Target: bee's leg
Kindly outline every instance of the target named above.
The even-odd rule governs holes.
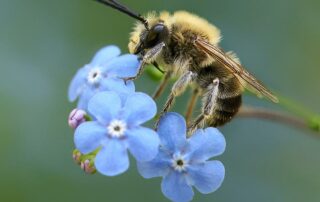
[[[215,79],[214,79],[212,84],[208,86],[208,92],[205,94],[204,99],[202,111],[202,114],[198,116],[198,117],[191,125],[188,130],[189,134],[196,130],[199,126],[199,125],[202,126],[204,125],[204,121],[212,116],[213,113],[216,106],[219,90],[219,79],[217,78]]]
[[[180,95],[184,92],[186,88],[194,79],[196,74],[190,71],[187,71],[175,82],[171,90],[171,92],[167,100],[163,109],[160,113],[160,117],[166,112],[170,109],[175,99],[175,97]],[[156,127],[157,129],[158,122],[156,122]]]
[[[200,128],[204,127],[204,122],[205,118],[204,114],[200,114],[193,122],[189,128],[188,127],[188,131],[187,135],[189,138],[198,127],[202,127]]]
[[[144,59],[142,59],[140,65],[139,65],[137,74],[135,76],[131,77],[121,78],[126,82],[128,81],[137,79],[140,75],[141,76],[142,73],[147,63],[146,63]]]
[[[164,108],[161,113],[162,114],[168,111],[171,107],[174,101],[174,99],[175,97],[180,95],[185,91],[187,86],[192,82],[195,76],[195,73],[191,72],[192,71],[188,71],[182,75],[174,84],[171,90],[171,92],[164,107]]]
[[[153,99],[157,99],[162,93],[166,85],[167,85],[172,73],[172,72],[169,71],[165,73],[164,77],[161,82],[158,86],[156,90],[153,95]]]
[[[200,92],[199,88],[195,88],[193,91],[192,96],[189,101],[185,117],[186,117],[186,122],[188,126],[189,124],[189,123],[192,117],[194,107],[198,99]]]
[[[165,45],[164,42],[162,42],[158,44],[151,49],[149,50],[142,56],[140,65],[138,69],[138,73],[134,76],[133,77],[121,78],[125,80],[125,81],[134,80],[139,77],[142,73],[146,64],[151,63],[155,60],[156,57],[160,54],[162,50]]]

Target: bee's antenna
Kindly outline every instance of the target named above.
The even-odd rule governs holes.
[[[143,17],[141,15],[134,12],[125,6],[115,0],[93,0],[96,1],[111,7],[124,13],[142,22],[146,28],[148,30],[149,30],[148,21]]]

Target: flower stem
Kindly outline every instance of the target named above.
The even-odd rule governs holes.
[[[304,120],[297,117],[294,117],[287,114],[281,112],[268,110],[266,109],[248,106],[242,106],[237,115],[238,117],[249,118],[257,118],[269,120],[271,121],[283,123],[288,125],[302,129],[309,129],[308,125]]]
[[[279,101],[278,105],[289,112],[290,114],[277,111],[272,111],[264,109],[259,108],[245,107],[241,110],[239,115],[242,115],[246,117],[251,117],[249,116],[255,117],[262,118],[270,120],[279,121],[288,125],[294,126],[298,128],[304,128],[314,132],[320,134],[320,115],[313,112],[299,104],[281,95],[277,94]]]
[[[276,122],[281,123],[297,128],[311,131],[318,135],[320,134],[320,119],[314,119],[314,117],[310,118],[312,117],[293,116],[289,114],[282,112],[266,109],[248,106],[242,106],[237,116],[239,117],[250,118],[258,118]]]
[[[296,115],[304,118],[305,119],[312,119],[313,117],[317,117],[318,115],[313,113],[308,109],[307,109],[299,104],[283,96],[277,95],[279,99],[279,105],[281,106],[290,112]]]

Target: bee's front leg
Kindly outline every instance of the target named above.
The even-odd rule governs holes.
[[[142,73],[146,64],[147,64],[144,59],[142,59],[140,64],[138,68],[138,71],[136,75],[132,77],[130,77],[120,78],[123,79],[125,82],[137,79]]]
[[[141,62],[138,68],[138,71],[136,75],[132,77],[121,78],[125,80],[125,82],[130,80],[134,80],[138,78],[142,73],[146,64],[149,64],[153,62],[161,52],[166,43],[162,42],[161,42],[141,55],[141,59],[140,57]]]

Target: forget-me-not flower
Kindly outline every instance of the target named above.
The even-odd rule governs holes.
[[[76,148],[83,154],[87,154],[99,148],[101,149],[97,154],[95,160],[95,168],[101,173],[108,176],[113,176],[125,172],[129,166],[129,161],[127,151],[128,148],[137,161],[148,161],[154,158],[157,154],[160,141],[158,135],[155,131],[140,125],[154,117],[156,113],[156,105],[152,98],[143,93],[132,93],[123,101],[117,93],[108,91],[98,93],[89,101],[88,110],[93,116],[95,121],[84,122],[75,130],[74,140]]]
[[[152,160],[148,162],[138,162],[138,169],[141,175],[146,178],[159,177],[159,176],[163,177],[161,188],[164,195],[172,201],[181,202],[191,201],[194,195],[192,187],[193,186],[201,193],[206,194],[214,191],[218,189],[223,181],[225,173],[224,165],[219,161],[209,159],[223,153],[226,145],[224,137],[216,128],[198,129],[190,138],[186,139],[186,124],[184,118],[180,115],[176,113],[166,113],[160,120],[158,128],[158,133],[161,141],[158,155]]]
[[[120,50],[118,47],[111,45],[113,46],[108,46],[101,49],[96,53],[91,62],[80,69],[78,71],[72,80],[69,87],[68,96],[70,101],[75,101],[79,96],[78,104],[78,108],[86,110],[87,109],[87,105],[91,97],[98,92],[102,91],[109,90],[115,91],[121,93],[120,95],[125,94],[130,92],[134,92],[134,85],[132,81],[124,82],[122,78],[131,77],[136,75],[139,66],[139,62],[137,56],[131,54],[127,54],[120,56]]]

